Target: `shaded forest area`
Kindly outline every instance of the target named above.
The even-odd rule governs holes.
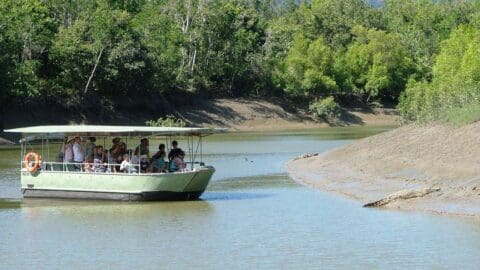
[[[452,110],[477,111],[480,99],[480,1],[389,0],[383,1],[337,0],[290,1],[286,0],[94,0],[75,1],[55,0],[32,0],[28,1],[2,0],[0,6],[0,126],[7,111],[42,110],[71,111],[99,117],[114,116],[119,112],[149,111],[167,115],[173,106],[193,103],[201,99],[228,97],[278,98],[308,108],[319,115],[336,109],[337,104],[398,104],[399,111],[407,120],[431,120],[451,115]]]

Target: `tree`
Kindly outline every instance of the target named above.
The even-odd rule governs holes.
[[[333,77],[333,70],[332,66],[333,60],[333,53],[329,46],[325,43],[324,39],[321,37],[312,42],[302,35],[298,35],[294,40],[294,44],[290,50],[285,61],[285,65],[283,77],[285,84],[285,91],[294,96],[302,96],[310,98],[329,95],[339,89]]]
[[[126,94],[132,91],[145,89],[149,83],[145,49],[140,44],[139,37],[130,25],[131,15],[125,11],[113,9],[107,5],[100,5],[91,16],[84,14],[69,27],[61,26],[51,50],[50,59],[57,67],[56,77],[57,87],[53,87],[53,94],[67,93],[71,96],[77,96],[89,91],[88,81],[93,78],[91,89],[106,95]]]
[[[447,38],[452,30],[458,25],[469,23],[473,15],[478,9],[475,5],[474,1],[441,1],[419,0],[405,0],[401,1],[393,0],[385,0],[384,16],[387,23],[387,29],[391,32],[399,34],[400,41],[407,49],[411,58],[414,62],[417,70],[415,77],[419,79],[424,78],[430,81],[431,77],[431,68],[433,65],[434,57],[439,51],[441,41]]]
[[[355,41],[349,46],[345,56],[345,67],[350,77],[348,80],[351,82],[352,91],[363,96],[364,100],[368,102],[373,98],[381,97],[391,100],[395,100],[404,89],[406,80],[412,71],[411,66],[411,60],[408,56],[406,50],[399,41],[399,37],[395,34],[387,33],[384,31],[372,29],[368,29],[361,26],[356,26],[352,31],[355,36]]]
[[[383,28],[384,26],[381,17],[381,10],[373,8],[364,0],[313,0],[311,6],[312,22],[306,28],[307,31],[311,32],[314,36],[323,35],[327,43],[334,48],[345,47],[352,41],[353,37],[352,28],[358,24],[368,28]]]
[[[400,99],[399,109],[404,117],[411,120],[428,120],[441,118],[444,113],[449,110],[474,104],[476,107],[480,102],[480,51],[478,45],[480,41],[480,30],[472,26],[460,26],[451,33],[449,38],[442,42],[440,52],[436,59],[433,69],[432,81],[410,81],[407,89]]]

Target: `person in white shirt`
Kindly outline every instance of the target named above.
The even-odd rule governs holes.
[[[73,161],[73,154],[72,143],[74,139],[69,137],[66,141],[64,147],[63,145],[64,158],[63,162],[68,163],[74,162]]]
[[[120,165],[120,171],[126,173],[136,173],[136,169],[134,165],[131,162],[130,164],[130,159],[128,154],[124,154],[122,163]]]

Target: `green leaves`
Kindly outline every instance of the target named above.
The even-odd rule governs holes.
[[[61,87],[58,94],[62,93],[62,89],[68,89],[70,94],[81,94],[90,76],[94,79],[91,87],[91,91],[98,91],[105,95],[124,93],[137,89],[146,85],[142,79],[147,64],[145,51],[141,45],[137,34],[130,25],[132,17],[127,11],[113,9],[105,4],[99,6],[91,17],[87,13],[79,16],[83,19],[78,19],[70,25],[60,27],[49,58],[59,67],[57,78]]]
[[[407,119],[420,120],[436,120],[450,114],[446,113],[459,108],[477,106],[472,104],[480,104],[480,50],[478,46],[480,39],[480,30],[474,27],[468,26],[460,26],[452,32],[449,38],[442,43],[441,47],[441,51],[437,57],[433,70],[433,78],[431,82],[411,82],[408,87],[399,104],[399,108],[401,112]]]
[[[142,95],[175,96],[180,92],[198,93],[208,97],[261,95],[269,97],[273,95],[293,97],[306,103],[319,98],[334,96],[337,100],[360,99],[367,103],[375,101],[396,101],[401,95],[401,112],[409,118],[423,117],[436,108],[450,108],[479,97],[480,65],[479,47],[480,5],[475,1],[387,0],[384,8],[373,8],[364,0],[326,0],[300,1],[174,0],[91,0],[77,1],[43,0],[22,1],[0,0],[0,100],[43,97],[60,102],[77,98],[79,102],[88,96],[98,100],[113,100],[121,97]]]
[[[349,46],[345,56],[345,63],[347,72],[351,77],[353,84],[353,92],[361,94],[367,102],[372,98],[381,97],[393,100],[397,97],[404,87],[406,79],[409,75],[411,61],[408,57],[407,52],[400,42],[399,38],[396,34],[388,33],[384,31],[372,29],[367,29],[361,26],[356,26],[353,30],[355,37],[355,41]]]
[[[322,37],[312,42],[307,39],[302,35],[298,35],[295,39],[292,47],[285,61],[286,68],[283,75],[283,79],[285,82],[285,91],[290,94],[296,96],[316,97],[330,94],[339,89],[333,77],[333,52],[325,43]]]

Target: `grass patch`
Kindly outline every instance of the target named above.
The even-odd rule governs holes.
[[[440,114],[440,118],[442,122],[445,122],[457,126],[461,126],[469,124],[480,121],[480,103],[473,103],[457,108],[452,108],[447,110]]]

